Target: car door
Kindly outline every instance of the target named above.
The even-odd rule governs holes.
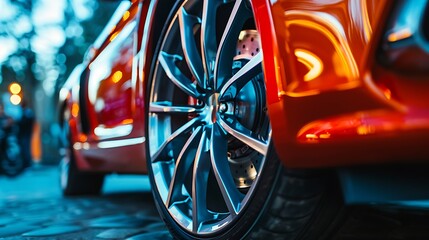
[[[88,134],[89,140],[99,141],[104,139],[122,137],[130,134],[132,130],[134,104],[133,103],[133,95],[135,91],[135,84],[133,84],[133,71],[134,57],[136,53],[137,34],[138,28],[139,2],[129,3],[129,8],[121,14],[122,16],[117,24],[110,27],[110,34],[105,38],[92,61],[90,63],[88,67],[86,82],[86,105],[89,122]]]
[[[141,167],[142,148],[138,144],[142,143],[143,138],[137,130],[133,131],[136,112],[136,103],[137,69],[138,61],[137,52],[140,16],[142,1],[123,1],[103,32],[94,43],[91,52],[85,74],[84,79],[81,83],[80,98],[82,133],[86,141],[86,149],[82,149],[82,153],[93,168],[101,171],[114,169],[121,172],[134,172],[145,171],[145,167]]]

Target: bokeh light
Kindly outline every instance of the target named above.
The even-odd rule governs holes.
[[[25,101],[28,109],[34,111],[36,122],[40,130],[37,137],[43,136],[38,151],[44,153],[36,158],[44,163],[55,163],[59,160],[58,151],[58,138],[60,133],[57,121],[58,111],[57,104],[59,93],[64,83],[76,65],[81,63],[88,48],[98,37],[115,10],[121,1],[77,0],[31,0],[27,1],[5,0],[0,0],[0,102],[4,103],[6,114],[17,122],[22,117],[22,109],[20,105]],[[78,108],[74,107],[73,113],[77,114]],[[115,79],[120,80],[118,74]]]
[[[22,89],[20,85],[21,84],[16,83],[12,83],[11,85],[10,83],[9,89],[11,93],[15,95],[20,93]]]
[[[112,81],[115,83],[119,82],[122,78],[122,74],[123,75],[121,71],[117,71],[113,74],[112,79]]]
[[[15,95],[11,95],[10,100],[10,102],[14,105],[19,105],[21,103],[22,99],[19,95],[13,94]]]

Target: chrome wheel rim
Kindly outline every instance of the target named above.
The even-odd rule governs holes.
[[[210,1],[185,1],[179,9],[167,31],[161,47],[149,95],[148,138],[150,161],[156,190],[168,213],[180,227],[194,234],[207,234],[220,231],[228,226],[241,216],[254,194],[254,190],[264,165],[271,133],[268,117],[266,113],[265,92],[262,70],[262,55],[258,43],[251,49],[245,46],[247,42],[259,43],[259,36],[255,29],[249,2],[240,0],[226,2]]]

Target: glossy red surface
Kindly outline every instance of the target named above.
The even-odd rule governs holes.
[[[139,52],[146,49],[147,42],[142,42],[142,33],[149,14],[149,2],[135,1],[131,3],[123,2],[113,19],[118,19],[106,26],[108,34],[100,36],[91,49],[92,55],[85,64],[87,68],[83,73],[84,83],[83,89],[72,89],[69,105],[72,115],[70,123],[73,139],[73,146],[79,168],[84,170],[113,172],[146,173],[145,152],[144,123],[144,104],[142,90],[142,76],[138,70],[140,62]],[[79,93],[83,90],[86,101],[84,113],[79,107]],[[86,132],[81,124],[81,118],[88,119],[89,128]]]
[[[267,84],[269,111],[272,123],[274,141],[278,154],[288,167],[323,167],[399,161],[403,162],[428,160],[429,155],[425,141],[429,133],[428,89],[427,77],[402,76],[391,69],[380,67],[376,60],[376,50],[384,33],[391,1],[327,1],[280,1],[252,0],[258,28],[263,36],[262,45],[264,52],[264,68]]]

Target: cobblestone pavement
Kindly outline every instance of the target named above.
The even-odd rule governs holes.
[[[39,167],[25,172],[22,176],[12,179],[0,176],[0,239],[128,239],[132,240],[145,239],[171,239],[170,235],[157,214],[150,191],[147,177],[141,176],[110,176],[106,179],[106,183],[101,196],[89,197],[62,197],[58,185],[58,174],[55,167]]]
[[[149,239],[172,239],[166,228],[157,213],[151,196],[149,182],[147,176],[108,176],[101,196],[85,197],[62,197],[58,183],[58,174],[57,167],[36,167],[15,178],[8,178],[0,175],[0,239],[27,239],[31,240],[48,239],[126,239],[130,240]],[[419,202],[408,202],[402,205],[376,206],[352,206],[347,209],[349,216],[337,233],[331,239],[350,240],[375,239],[429,239],[429,200]]]

